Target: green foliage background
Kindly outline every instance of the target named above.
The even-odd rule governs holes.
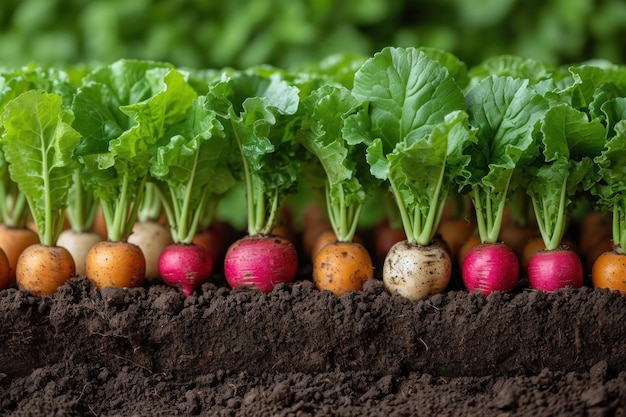
[[[434,46],[451,52],[471,66],[490,56],[506,53],[537,59],[549,64],[559,64],[601,58],[622,64],[626,55],[626,2],[617,0],[277,0],[4,0],[0,4],[0,66],[11,67],[32,63],[56,65],[96,64],[109,63],[119,58],[135,58],[164,60],[179,66],[201,68],[244,67],[265,63],[287,68],[317,60],[336,52],[349,52],[369,55],[385,46]]]

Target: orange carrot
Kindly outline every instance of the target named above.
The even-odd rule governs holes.
[[[626,254],[612,250],[612,251],[605,252],[597,258],[593,265],[591,277],[593,286],[600,288],[607,288],[613,290],[618,290],[622,295],[626,295]]]
[[[16,267],[18,259],[22,252],[29,246],[40,243],[38,235],[33,231],[31,229],[18,227],[10,227],[0,223],[0,247],[7,257],[10,269],[9,274],[10,285],[16,282]]]
[[[337,295],[341,295],[348,291],[355,291],[362,290],[364,281],[374,277],[374,270],[372,260],[368,252],[364,246],[359,243],[351,242],[334,242],[328,244],[321,249],[315,258],[313,266],[313,280],[316,286],[320,290],[328,290]]]
[[[110,286],[129,288],[142,286],[145,279],[146,267],[145,258],[141,249],[136,245],[125,242],[121,242],[103,241],[93,246],[89,252],[86,259],[86,276],[90,280],[99,288]]]
[[[37,296],[48,295],[52,294],[71,277],[75,275],[76,271],[73,257],[68,250],[60,246],[48,246],[40,244],[36,244],[28,247],[23,251],[18,260],[16,267],[16,282],[19,289],[30,293]]]

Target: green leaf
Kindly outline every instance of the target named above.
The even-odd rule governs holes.
[[[605,141],[606,129],[599,119],[588,120],[588,115],[566,104],[559,104],[550,108],[546,113],[541,127],[542,137],[543,157],[538,157],[528,171],[527,180],[527,192],[533,203],[535,215],[547,249],[556,249],[560,243],[566,228],[569,207],[574,195],[585,188],[593,168],[592,160],[601,153]]]
[[[422,52],[414,48],[388,48],[383,49],[365,62],[355,75],[353,93],[357,99],[368,102],[368,110],[371,123],[371,138],[381,138],[384,154],[390,153],[399,142],[413,142],[429,134],[435,124],[441,123],[449,112],[464,109],[463,95],[460,88],[445,67]]]
[[[80,139],[80,135],[71,126],[73,116],[62,107],[62,98],[58,95],[40,90],[30,90],[6,104],[3,115],[3,122],[6,129],[2,139],[11,177],[18,185],[27,198],[33,216],[38,228],[42,244],[49,246],[55,245],[64,219],[63,211],[67,204],[68,190],[71,184],[75,163],[71,157],[74,148]]]
[[[182,120],[197,93],[170,64],[147,61],[119,60],[109,66],[99,67],[84,77],[83,84],[78,90],[72,106],[73,111],[76,116],[73,127],[81,133],[82,139],[73,154],[84,166],[85,184],[101,202],[109,239],[113,241],[125,241],[130,232],[140,205],[149,171],[150,145],[155,143],[169,123],[176,123]]]
[[[448,193],[453,186],[457,177],[467,175],[465,168],[469,162],[469,158],[462,154],[462,150],[474,141],[473,132],[469,131],[467,115],[464,111],[456,111],[448,116],[444,122],[436,126],[429,135],[417,141],[400,143],[387,157],[389,164],[389,179],[395,194],[412,226],[406,230],[408,239],[422,245],[427,245],[432,239],[439,223],[444,205],[447,200]]]
[[[205,106],[206,97],[202,96],[192,102],[183,120],[167,129],[159,139],[151,162],[151,174],[166,184],[165,203],[174,241],[180,243],[189,243],[197,231],[198,223],[209,200],[225,193],[236,183],[229,166],[229,153],[236,150],[224,136],[222,126],[217,119],[217,115]]]
[[[221,81],[211,86],[207,98],[207,106],[216,112],[227,136],[237,144],[239,151],[232,154],[236,160],[231,160],[232,166],[240,172],[239,176],[245,181],[248,212],[248,232],[252,235],[260,233],[265,234],[270,232],[276,217],[277,210],[285,195],[293,191],[296,187],[299,170],[299,163],[296,157],[297,144],[295,140],[296,122],[296,114],[300,103],[299,90],[282,78],[280,71],[275,71],[265,68],[254,68],[247,71],[237,72],[229,76],[225,75]]]
[[[519,185],[525,176],[519,174],[539,155],[538,143],[534,136],[539,127],[540,122],[548,108],[548,102],[528,85],[528,80],[513,78],[506,76],[488,76],[469,90],[465,98],[470,119],[469,124],[476,129],[477,142],[468,147],[466,154],[472,159],[468,167],[469,174],[460,182],[460,186],[466,189],[471,188],[472,199],[477,212],[479,231],[483,242],[495,242],[498,236],[502,220],[502,215],[508,191]]]
[[[431,50],[422,51],[414,48],[386,48],[364,63],[355,76],[353,94],[365,103],[360,110],[346,120],[346,131],[353,140],[359,140],[368,145],[366,159],[373,175],[377,178],[389,181],[409,241],[425,245],[429,244],[439,223],[448,192],[455,176],[460,175],[470,158],[460,152],[473,138],[468,128],[463,95],[459,86],[444,64],[454,67],[445,55]]]
[[[303,117],[297,137],[307,150],[316,157],[323,168],[326,180],[325,187],[329,218],[339,241],[350,241],[354,235],[361,211],[370,190],[381,182],[373,177],[365,161],[366,145],[357,136],[344,132],[345,120],[355,112],[359,104],[347,88],[327,85],[316,90],[302,101]]]

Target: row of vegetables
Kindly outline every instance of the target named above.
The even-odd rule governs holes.
[[[564,243],[575,203],[586,201],[591,212],[598,207],[611,221],[611,248],[595,260],[591,274],[594,285],[626,291],[626,141],[626,68],[607,62],[587,62],[558,68],[515,56],[496,56],[470,69],[449,52],[430,48],[385,48],[371,57],[338,55],[314,64],[288,70],[265,66],[221,70],[180,68],[164,62],[122,60],[93,68],[53,68],[36,66],[0,72],[1,138],[0,185],[0,283],[5,287],[13,284],[36,295],[51,294],[70,277],[82,273],[100,288],[140,286],[153,275],[189,294],[211,277],[218,262],[230,286],[247,286],[270,292],[277,283],[293,281],[299,268],[299,253],[292,240],[275,228],[285,219],[285,200],[299,189],[318,190],[324,209],[305,221],[318,241],[307,250],[317,288],[338,294],[361,289],[365,280],[375,277],[372,257],[357,232],[369,203],[384,205],[384,220],[400,232],[385,253],[381,274],[387,290],[417,301],[447,288],[460,247],[473,240],[459,264],[463,282],[469,291],[510,291],[518,284],[521,268],[533,288],[546,291],[583,285],[585,271],[578,252]],[[248,230],[222,254],[205,244],[224,196],[241,186]],[[540,236],[540,247],[520,269],[520,256],[501,236],[509,215],[513,223],[532,223]],[[147,253],[158,239],[139,240],[138,222],[165,216],[166,242],[154,256]],[[476,234],[443,231],[443,219],[457,218]],[[93,233],[96,216],[101,213],[105,229],[99,234]],[[30,216],[37,234],[24,227]],[[89,234],[91,241],[75,240]]]

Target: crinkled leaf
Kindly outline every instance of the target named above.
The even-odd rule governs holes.
[[[91,170],[101,170],[111,168],[116,164],[116,153],[110,149],[110,142],[118,138],[125,132],[135,126],[135,120],[122,110],[123,106],[138,103],[149,98],[165,86],[157,82],[154,77],[161,78],[171,69],[171,65],[147,61],[120,60],[108,66],[99,67],[84,77],[83,84],[78,90],[72,106],[75,115],[74,128],[80,132],[83,137],[74,154]],[[149,72],[149,70],[159,68],[158,72]]]
[[[270,223],[275,214],[273,201],[281,201],[285,195],[295,189],[299,170],[295,137],[296,125],[296,114],[300,103],[299,90],[281,78],[280,72],[258,69],[254,69],[225,76],[212,86],[207,96],[207,104],[220,118],[226,135],[238,145],[238,152],[231,152],[234,159],[233,168],[239,167],[239,177],[245,180],[248,185],[248,206],[265,207],[269,210],[249,209],[249,222],[248,231],[253,234],[266,230],[270,225],[260,226],[261,220],[257,217],[265,217]],[[258,211],[264,211],[263,216],[258,216]]]
[[[217,119],[215,113],[205,108],[205,97],[201,96],[194,101],[183,121],[169,129],[166,136],[161,138],[159,145],[155,147],[151,165],[151,172],[154,177],[167,183],[172,190],[177,190],[182,193],[187,192],[188,188],[193,187],[193,198],[200,199],[203,193],[221,194],[227,191],[233,185],[235,181],[228,167],[228,154],[232,150],[229,142],[224,138],[223,128]]]
[[[355,75],[353,93],[358,99],[369,103],[368,110],[371,122],[370,133],[372,139],[381,138],[384,154],[391,152],[398,143],[419,140],[430,133],[434,125],[443,121],[446,115],[453,111],[464,109],[463,95],[460,88],[446,68],[420,51],[414,48],[392,48],[388,47],[375,54],[372,58],[368,59]]]
[[[470,116],[470,125],[477,129],[477,142],[468,148],[471,161],[468,167],[471,174],[464,183],[468,185],[480,184],[494,193],[501,193],[507,189],[512,171],[516,168],[520,168],[534,160],[538,153],[538,147],[533,135],[548,106],[547,101],[528,86],[528,81],[504,76],[489,76],[468,91],[466,95],[467,110]]]
[[[613,204],[624,198],[626,191],[626,185],[624,167],[626,167],[626,99],[622,98],[618,98],[609,103],[604,107],[607,111],[607,117],[612,128],[612,133],[609,137],[601,154],[595,158],[596,167],[597,171],[595,175],[596,180],[591,190],[596,195],[599,197],[598,202],[602,205],[612,208]],[[617,121],[620,116],[621,113],[621,120]]]
[[[62,107],[62,98],[58,95],[40,90],[29,90],[6,104],[3,115],[3,122],[6,129],[2,139],[11,177],[18,185],[27,198],[43,244],[51,246],[56,244],[59,230],[58,226],[63,210],[67,204],[68,190],[72,182],[75,161],[70,157],[81,136],[71,127],[72,115]]]

